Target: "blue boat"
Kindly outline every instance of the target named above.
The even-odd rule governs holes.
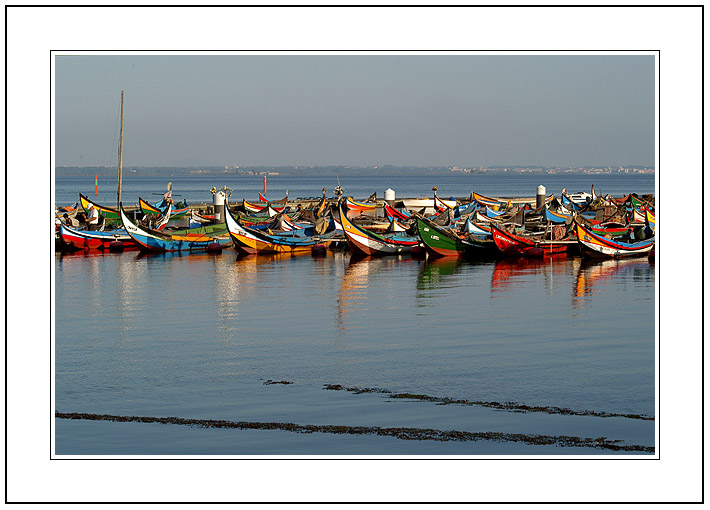
[[[119,205],[121,219],[128,234],[138,246],[141,251],[161,252],[186,251],[197,251],[216,250],[228,247],[233,243],[225,225],[203,226],[197,229],[167,233],[142,227],[131,221],[120,203]]]

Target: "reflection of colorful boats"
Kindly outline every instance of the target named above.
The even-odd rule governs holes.
[[[505,258],[496,261],[492,275],[491,286],[491,291],[499,291],[509,289],[517,277],[519,277],[522,271],[534,269],[546,263],[543,259],[537,258]]]
[[[422,266],[418,276],[417,287],[419,290],[423,290],[437,288],[445,277],[456,274],[463,263],[461,257],[438,257],[428,259]]]
[[[397,256],[391,257],[350,257],[345,269],[342,280],[342,287],[336,301],[337,314],[336,319],[336,325],[339,330],[354,329],[362,327],[366,323],[368,303],[368,293],[380,293],[384,290],[375,284],[377,272],[389,269],[396,265],[416,263],[413,258]],[[348,321],[348,315],[357,314],[362,313],[363,317],[352,317]],[[336,252],[335,257],[348,257],[340,252]]]
[[[518,289],[520,280],[530,273],[539,273],[545,275],[545,288],[551,288],[555,281],[561,281],[560,277],[552,278],[556,275],[561,276],[570,275],[570,268],[574,267],[580,259],[567,257],[565,254],[539,258],[520,257],[510,258],[503,258],[496,261],[491,280],[491,291],[496,292]]]
[[[339,208],[340,219],[349,247],[354,254],[359,254],[367,256],[388,255],[409,252],[415,247],[419,245],[419,236],[414,236],[391,234],[379,234],[363,228],[351,222],[341,205]]]
[[[648,274],[652,266],[646,260],[637,258],[630,258],[628,259],[583,259],[579,268],[576,279],[575,286],[573,290],[573,298],[581,298],[590,293],[603,290],[603,285],[609,284],[613,284],[618,281],[618,276],[624,273],[632,273],[634,277],[640,274]]]
[[[647,255],[655,247],[655,237],[631,243],[622,241],[615,239],[609,239],[595,233],[580,223],[576,221],[575,226],[580,249],[583,255],[591,257],[614,258],[641,256]]]

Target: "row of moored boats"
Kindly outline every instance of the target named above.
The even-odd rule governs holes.
[[[437,197],[416,203],[377,201],[376,194],[361,202],[348,197],[325,198],[325,188],[322,198],[306,207],[289,203],[288,196],[278,201],[268,201],[260,192],[258,201],[216,205],[212,215],[196,211],[185,203],[175,204],[168,196],[155,205],[139,198],[139,206],[132,215],[121,204],[116,208],[101,206],[82,195],[75,206],[56,210],[58,250],[98,250],[119,251],[133,249],[149,252],[218,251],[231,247],[244,254],[273,253],[323,253],[330,248],[347,246],[354,255],[375,256],[408,253],[419,255],[483,258],[506,256],[541,257],[576,255],[610,258],[642,256],[655,257],[655,198],[651,195],[601,196],[593,192],[568,194],[564,189],[559,198],[553,195],[527,202],[485,196],[472,192],[468,200],[442,200]],[[99,212],[99,222],[93,226],[79,219],[93,208]],[[188,226],[175,228],[176,220]]]

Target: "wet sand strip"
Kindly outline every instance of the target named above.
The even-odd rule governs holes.
[[[641,445],[628,445],[619,440],[610,440],[606,437],[592,438],[583,438],[575,436],[555,436],[532,434],[518,434],[494,432],[476,432],[400,427],[376,427],[329,425],[302,425],[291,423],[263,422],[236,422],[224,420],[211,420],[168,417],[128,416],[83,413],[65,413],[55,412],[55,417],[61,419],[164,424],[181,425],[204,428],[216,428],[250,430],[279,430],[297,433],[315,433],[386,436],[403,440],[460,441],[480,441],[515,442],[533,445],[568,447],[580,447],[629,452],[654,453],[655,448]]]
[[[606,418],[623,418],[654,421],[654,417],[638,414],[624,414],[587,410],[577,411],[565,408],[550,406],[534,406],[513,402],[498,402],[474,401],[407,393],[396,393],[380,388],[370,388],[344,387],[340,385],[326,384],[323,389],[327,390],[352,392],[356,394],[371,393],[386,394],[388,398],[397,399],[415,400],[431,402],[441,405],[454,404],[452,405],[478,406],[521,413],[536,412],[551,414],[582,416],[590,416]]]

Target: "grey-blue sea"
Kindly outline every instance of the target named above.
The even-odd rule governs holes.
[[[568,408],[577,411],[655,416],[655,266],[645,258],[591,263],[576,257],[554,260],[430,261],[403,256],[356,260],[346,251],[331,251],[325,256],[240,256],[231,248],[219,254],[56,254],[54,260],[54,395],[56,411],[133,416],[368,427],[402,427],[473,432],[602,438],[628,445],[655,446],[655,421],[629,418],[514,412],[476,405],[442,405],[431,401],[392,399],[387,394],[326,390],[327,384],[480,402],[514,402],[530,406]],[[615,455],[614,451],[506,441],[456,441],[404,440],[392,437],[265,430],[208,429],[181,425],[97,422],[56,419],[54,452],[58,455],[323,455]],[[547,183],[531,178],[524,183],[491,176],[469,176],[476,183],[416,176],[414,185],[397,177],[379,179],[352,185],[354,196],[366,197],[375,190],[400,189],[414,197],[437,185],[441,195],[467,195],[472,189],[488,195],[532,196],[538,183],[548,186],[548,192],[588,190],[586,175]],[[224,185],[244,190],[245,198],[254,199],[263,179],[255,175],[250,188],[222,182],[173,179],[175,193],[189,188],[188,201],[208,201],[199,190]],[[616,194],[653,192],[653,176],[621,176],[622,181],[592,179],[599,192]],[[307,184],[284,176],[283,188],[318,196],[320,177],[307,177]],[[61,178],[55,182],[56,197],[72,197],[77,178]],[[135,197],[165,189],[165,182],[146,178]],[[93,180],[78,191],[93,193]],[[347,191],[348,177],[338,177]]]
[[[326,188],[328,196],[334,196],[333,189],[340,184],[346,195],[362,200],[376,192],[383,199],[385,190],[392,189],[397,198],[415,198],[421,195],[433,196],[432,188],[436,186],[440,197],[468,197],[472,191],[489,196],[520,197],[535,197],[539,185],[545,186],[547,194],[559,195],[564,187],[570,192],[590,192],[593,184],[597,193],[619,196],[634,192],[638,194],[655,193],[655,174],[625,173],[603,174],[565,174],[514,173],[480,174],[451,173],[432,175],[278,175],[267,175],[267,199],[276,200],[283,198],[288,190],[290,199],[322,196],[322,188]],[[258,201],[258,193],[264,191],[264,175],[189,175],[176,171],[175,175],[163,177],[151,177],[125,173],[122,180],[122,201],[126,204],[138,204],[138,198],[158,201],[171,182],[175,201],[186,200],[190,203],[212,203],[211,187],[233,189],[231,199],[234,203],[243,199]],[[78,194],[82,193],[101,205],[115,207],[117,199],[117,177],[99,176],[98,195],[95,194],[95,177],[91,176],[56,177],[53,189],[55,204],[70,205],[78,201]]]

